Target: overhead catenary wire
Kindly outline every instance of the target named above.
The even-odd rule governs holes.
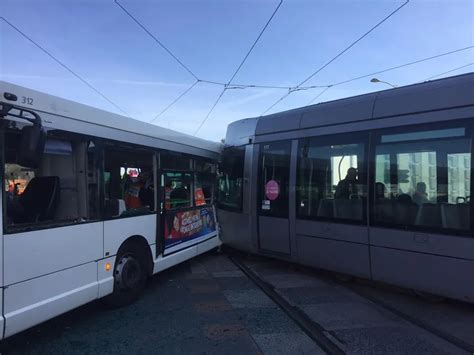
[[[261,31],[248,51],[236,70],[235,71],[230,79],[227,84],[228,85],[231,83],[242,67],[251,53],[258,42],[274,17],[283,3],[283,0],[280,0],[277,6],[270,17]]]
[[[250,48],[237,68],[229,80],[226,84],[207,114],[201,122],[193,134],[196,135],[208,119],[215,108],[225,93],[232,81],[238,73],[243,66],[249,56],[264,33],[277,12],[281,6],[284,0],[280,0],[278,4],[267,21],[265,25],[262,29]]]
[[[333,86],[329,86],[327,87],[323,90],[309,102],[308,103],[307,105],[309,105],[313,103],[315,101],[327,91]]]
[[[471,49],[474,49],[474,46],[467,46],[432,56],[413,61],[392,67],[381,70],[352,78],[331,84],[326,86],[329,88],[341,85],[366,78],[373,77],[376,75],[388,72],[406,67],[439,58],[457,53]],[[448,73],[468,66],[474,64],[472,63],[465,66],[460,67],[444,73],[442,73],[424,80],[424,81],[433,79],[434,78]],[[324,90],[324,91],[320,93],[314,98],[308,104],[312,103],[324,93],[328,90]]]
[[[100,96],[122,113],[131,118],[129,114],[122,108],[100,91],[94,86],[86,80],[65,64],[50,52],[33,39],[4,17],[0,17],[0,19],[6,23],[24,38],[26,39],[35,46],[52,59],[58,64],[65,69],[75,77]]]
[[[331,64],[348,51],[377,28],[393,16],[405,6],[409,3],[410,0],[406,0],[405,2],[398,7],[372,27],[361,36],[354,41],[348,46],[346,47],[332,58],[306,78],[298,84],[295,88],[297,88],[301,86],[310,80],[319,73]],[[262,113],[262,115],[267,112],[277,104],[287,98],[291,93],[295,91],[295,90],[289,92],[277,100],[277,102],[273,104]]]
[[[207,120],[214,109],[217,105],[224,94],[226,90],[226,88],[224,88],[220,93],[218,97],[205,117],[200,123],[193,135],[195,136],[199,131]]]
[[[468,50],[474,48],[474,45],[465,47],[446,52],[436,55],[424,58],[414,61],[406,63],[385,69],[360,76],[356,77],[332,84],[332,86],[336,86],[340,85],[354,81],[370,77],[405,67],[421,63],[427,61],[439,58],[445,56]]]
[[[428,81],[444,75],[457,71],[461,69],[463,69],[470,66],[474,65],[474,62],[472,62],[465,65],[461,66],[455,68],[438,74],[431,76],[428,78],[423,81]]]
[[[199,79],[195,73],[187,66],[162,42],[153,34],[135,17],[117,0],[114,0],[115,4],[137,24],[144,31],[163,49],[183,68],[191,75],[195,78],[193,79],[199,80]]]
[[[197,80],[182,93],[176,98],[167,106],[150,121],[150,123],[153,123],[155,121],[170,108],[183,97],[197,85],[197,84],[201,81]]]

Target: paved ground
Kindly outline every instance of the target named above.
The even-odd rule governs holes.
[[[394,288],[382,287],[364,282],[343,283],[332,275],[263,258],[252,258],[243,262],[263,280],[267,283],[292,306],[301,311],[324,330],[345,353],[399,353],[454,354],[473,353],[474,345],[474,305],[452,302],[434,303],[425,301]]]
[[[321,353],[320,348],[277,307],[224,255],[207,254],[155,276],[150,283],[143,298],[131,306],[116,310],[101,310],[97,303],[89,304],[8,339],[0,345],[0,353],[119,353],[218,354],[303,353],[314,354]]]
[[[224,354],[314,354],[323,353],[319,346],[262,291],[236,267],[226,255],[212,253],[201,256],[158,275],[151,280],[143,298],[131,306],[116,310],[102,310],[97,303],[89,304],[13,337],[0,344],[0,353],[117,353]],[[438,329],[450,334],[474,348],[474,306],[450,302],[434,304],[392,290],[374,287],[359,283],[343,284],[327,274],[300,269],[285,263],[259,258],[251,258],[243,261],[280,295],[324,329],[331,338],[347,353],[463,353],[462,349],[427,330],[414,324],[360,295],[359,291],[367,293],[375,300],[380,299]]]

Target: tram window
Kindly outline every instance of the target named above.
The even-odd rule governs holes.
[[[297,216],[301,218],[331,219],[353,221],[362,221],[364,215],[366,195],[366,176],[364,172],[364,159],[365,143],[349,143],[336,137],[332,145],[322,145],[320,137],[301,141],[299,151],[297,178]]]
[[[291,140],[282,142],[274,142],[261,144],[260,160],[259,193],[260,197],[259,202],[260,214],[275,217],[288,217],[289,176],[290,166]]]
[[[193,177],[192,173],[176,172],[165,172],[163,175],[163,183],[165,187],[165,209],[184,208],[193,206],[193,197],[192,193]]]
[[[444,130],[413,132],[381,136],[380,143],[376,148],[374,211],[375,223],[394,225],[410,229],[430,228],[437,230],[470,230],[470,224],[471,165],[470,138],[466,138],[466,130],[462,128],[453,128]],[[421,138],[415,141],[415,137]]]
[[[111,146],[106,148],[105,152],[104,165],[105,205],[106,217],[123,217],[144,214],[155,211],[155,199],[153,159],[153,154],[143,149],[136,148],[116,147]]]
[[[55,130],[48,133],[43,156],[38,167],[33,168],[19,165],[18,156],[19,147],[18,130],[6,130],[5,135],[5,166],[4,189],[6,204],[6,220],[7,228],[13,230],[33,229],[45,227],[56,224],[63,225],[83,222],[97,218],[97,214],[90,208],[90,204],[96,203],[95,197],[88,194],[89,189],[87,175],[87,142],[81,136],[69,134]]]
[[[244,157],[245,151],[244,147],[239,147],[235,148],[229,148],[225,149],[222,155],[222,161],[219,165],[218,196],[217,195],[219,207],[226,209],[230,209],[239,211],[242,210],[243,183],[244,161]]]

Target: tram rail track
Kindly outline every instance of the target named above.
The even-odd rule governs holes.
[[[339,283],[353,292],[362,297],[372,302],[382,308],[396,315],[406,321],[426,331],[471,354],[474,354],[474,346],[453,335],[434,327],[427,323],[401,310],[396,307],[373,296],[368,293],[361,290],[350,284],[345,284]]]
[[[325,351],[330,354],[338,355],[345,354],[345,352],[342,347],[334,338],[331,334],[320,325],[312,320],[298,308],[293,306],[280,295],[275,290],[272,286],[264,280],[240,260],[239,256],[233,255],[229,255],[230,260],[278,306],[312,339]]]
[[[330,354],[345,354],[344,345],[325,328],[310,318],[298,307],[291,304],[277,292],[273,285],[267,282],[248,266],[243,261],[244,257],[240,256],[240,253],[232,251],[227,254],[231,261],[277,305],[312,339],[325,351]],[[474,345],[471,344],[418,318],[398,308],[359,288],[354,284],[340,281],[331,276],[331,280],[338,285],[349,290],[379,307],[393,314],[416,327],[425,331],[470,354],[474,354]],[[313,274],[314,270],[309,271],[307,267],[298,265],[298,269],[308,274]]]

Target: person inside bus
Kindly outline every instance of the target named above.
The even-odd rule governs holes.
[[[151,170],[147,169],[143,169],[139,176],[139,180],[141,181],[141,187],[139,191],[139,198],[142,206],[147,206],[150,210],[154,210],[154,188],[153,175]]]
[[[426,183],[422,182],[418,182],[416,186],[416,190],[413,195],[413,199],[412,197],[413,202],[417,204],[417,205],[421,205],[428,202],[428,199],[426,191]]]
[[[352,167],[348,169],[346,177],[339,182],[336,187],[335,196],[336,199],[348,199],[355,195],[357,195],[358,191],[357,186],[358,181],[357,178],[357,169]]]
[[[188,207],[190,199],[190,196],[188,191],[185,186],[181,186],[173,189],[170,194],[171,206],[172,208],[183,207]]]
[[[128,209],[136,209],[147,206],[151,209],[155,208],[154,207],[154,200],[153,177],[151,171],[147,169],[143,169],[140,173],[138,177],[131,177],[131,181],[128,186],[126,193],[125,199],[125,203]]]

